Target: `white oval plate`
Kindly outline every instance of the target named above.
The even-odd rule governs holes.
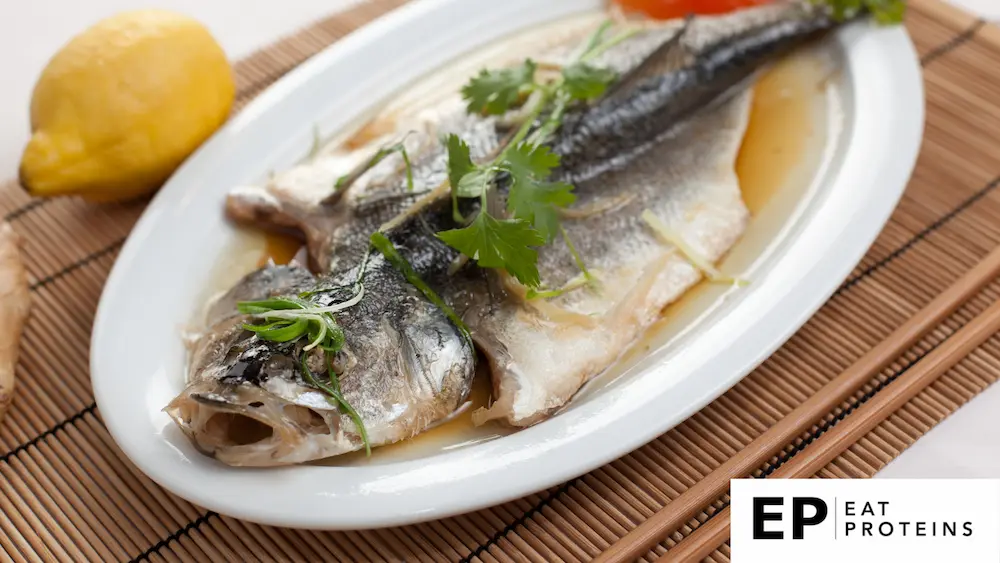
[[[594,392],[554,418],[504,438],[416,460],[342,467],[305,466],[271,469],[239,469],[225,466],[196,452],[160,409],[182,389],[186,355],[178,332],[204,297],[216,263],[238,235],[222,216],[224,196],[229,187],[262,179],[269,169],[285,169],[308,152],[315,122],[334,132],[381,102],[378,96],[394,92],[458,55],[527,27],[599,7],[601,0],[420,0],[356,32],[296,69],[247,107],[185,163],[152,202],[124,246],[104,290],[94,327],[91,361],[94,392],[107,428],[129,458],[156,482],[188,500],[221,513],[273,525],[329,529],[350,529],[397,525],[443,517],[501,503],[568,480],[623,455],[673,427],[739,381],[785,341],[820,307],[857,263],[885,223],[903,191],[918,153],[923,123],[922,80],[913,48],[903,28],[877,29],[862,22],[840,31],[834,41],[847,63],[843,79],[845,123],[836,163],[825,172],[821,187],[755,275],[752,285],[711,315],[679,345],[657,351],[631,368],[628,378]]]

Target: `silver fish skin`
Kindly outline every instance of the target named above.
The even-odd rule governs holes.
[[[625,166],[635,158],[672,134],[675,127],[700,110],[721,103],[745,90],[762,65],[781,57],[805,42],[824,34],[837,24],[823,8],[794,2],[740,12],[734,16],[702,20],[691,25],[684,25],[672,40],[667,41],[628,74],[598,103],[586,110],[567,116],[554,143],[554,150],[563,156],[563,180],[572,183],[584,181],[607,171]]]
[[[345,300],[353,294],[358,268],[319,281],[300,266],[271,266],[250,274],[209,307],[210,328],[197,342],[191,356],[189,386],[164,409],[200,451],[232,466],[270,466],[302,463],[362,449],[363,443],[356,423],[329,400],[328,396],[305,380],[301,361],[304,343],[274,343],[261,340],[241,326],[249,319],[235,312],[235,303],[322,289],[323,293],[314,299],[320,307]],[[407,439],[459,409],[468,395],[474,373],[474,353],[471,346],[435,305],[428,302],[380,256],[372,256],[366,271],[367,296],[348,316],[340,315],[337,320],[350,337],[332,364],[339,376],[343,396],[362,418],[372,447]],[[305,364],[317,379],[326,379],[327,367],[323,353],[317,349],[305,354]]]
[[[399,126],[412,159],[416,191],[408,192],[400,160],[391,156],[332,198],[329,185],[366,156],[355,154],[300,167],[296,173],[264,186],[233,190],[226,211],[235,220],[262,226],[296,229],[304,234],[319,287],[347,286],[361,278],[367,292],[359,305],[336,314],[348,341],[337,362],[346,397],[362,415],[374,446],[411,436],[450,414],[465,400],[474,370],[475,352],[465,344],[458,330],[377,253],[366,262],[369,235],[381,228],[422,279],[460,315],[490,366],[494,403],[475,415],[478,422],[496,419],[517,427],[538,423],[564,406],[585,382],[608,367],[659,315],[661,310],[702,278],[702,272],[640,219],[648,211],[707,262],[717,262],[741,236],[748,219],[733,166],[747,124],[750,97],[747,87],[756,70],[836,25],[822,11],[786,4],[738,12],[729,16],[655,25],[605,53],[595,64],[616,69],[624,78],[602,102],[572,107],[552,144],[563,160],[556,177],[574,182],[577,201],[562,222],[571,241],[602,284],[599,290],[582,288],[548,300],[525,300],[525,289],[500,272],[476,268],[433,235],[457,227],[444,184],[447,159],[440,138],[456,132],[470,144],[474,159],[485,160],[498,151],[513,127],[507,119],[466,115],[460,99],[450,98]],[[191,367],[191,385],[172,405],[172,415],[198,445],[226,463],[245,465],[296,463],[360,448],[356,427],[294,372],[295,348],[261,341],[227,321],[207,336],[201,363]],[[539,270],[546,285],[555,289],[569,284],[581,273],[566,245],[558,241],[539,249]],[[274,430],[264,439],[234,445],[226,431],[207,441],[213,412],[230,413],[257,421]],[[508,187],[501,182],[490,202],[502,210]],[[346,289],[325,293],[319,305],[347,299]],[[478,200],[466,200],[460,209],[467,218],[478,212]],[[313,415],[281,414],[287,405],[303,406]],[[250,404],[265,402],[274,415],[257,416]],[[245,375],[240,363],[255,362],[256,379]],[[208,405],[193,398],[195,394],[226,398]],[[551,58],[567,60],[572,51],[563,47]],[[321,359],[309,359],[317,372]]]

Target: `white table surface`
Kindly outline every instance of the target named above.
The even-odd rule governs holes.
[[[13,178],[28,131],[27,111],[32,86],[48,58],[74,34],[102,18],[123,10],[152,7],[173,9],[193,16],[207,25],[232,59],[239,57],[322,16],[362,0],[147,0],[0,0],[0,66],[6,79],[0,91],[0,178]],[[980,395],[929,433],[882,471],[878,476],[897,478],[938,477],[1000,478],[1000,386],[994,386]],[[988,19],[1000,21],[1000,0],[951,0]]]

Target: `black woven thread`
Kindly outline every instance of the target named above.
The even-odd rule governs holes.
[[[41,199],[37,198],[31,200],[27,203],[11,211],[4,216],[4,221],[11,221],[16,219],[33,210],[43,206],[53,200],[49,199]]]
[[[86,266],[98,259],[115,251],[123,245],[125,239],[123,238],[113,242],[107,246],[86,256],[79,260],[70,264],[56,272],[45,277],[37,281],[30,286],[30,290],[36,290],[52,283],[76,270]]]
[[[567,492],[572,487],[582,480],[582,475],[564,483],[546,495],[535,505],[529,509],[519,517],[499,531],[486,542],[477,547],[473,552],[461,559],[459,563],[470,563],[472,559],[481,555],[498,542],[502,538],[519,527],[526,524],[534,515],[539,513],[554,500]]]
[[[141,561],[149,561],[149,557],[173,541],[177,540],[183,536],[188,536],[192,530],[195,530],[211,518],[218,516],[217,512],[209,511],[202,515],[153,545],[136,557],[130,560],[130,563],[137,563]]]
[[[977,19],[972,25],[963,32],[950,40],[925,54],[920,60],[922,66],[925,66],[973,38],[976,34],[987,22],[982,19]]]
[[[893,261],[933,231],[939,228],[994,189],[1000,184],[1000,177],[980,190],[957,207],[875,264],[849,280],[838,289],[839,293],[858,283]],[[565,483],[547,495],[513,522],[495,534],[487,541],[480,545],[469,555],[460,561],[464,563],[484,553],[501,539],[518,527],[524,524],[552,502],[581,480],[580,476]],[[924,56],[920,62],[925,65],[963,44],[975,36],[982,24],[978,23]],[[132,561],[141,561],[171,542],[197,528],[217,513],[210,511],[159,542]]]
[[[789,449],[780,453],[777,460],[766,467],[757,478],[766,478],[838,424],[909,370],[916,362],[938,347],[942,343],[938,343],[925,353],[918,356],[915,361],[909,364],[899,371],[886,378],[859,398],[853,400],[849,406],[828,420],[824,419],[818,426],[816,430],[811,432],[799,443],[794,445]]]
[[[124,244],[125,239],[122,238],[99,250],[32,284],[29,289],[33,291],[45,286],[76,270],[86,266],[96,260],[113,252]],[[24,443],[19,445],[0,457],[0,463],[8,463],[9,459],[80,419],[88,413],[92,413],[96,408],[96,403],[92,403],[85,408]],[[132,562],[147,561],[152,554],[157,552],[171,542],[187,535],[205,522],[218,514],[213,511],[209,511],[150,547],[138,556],[131,560]],[[297,64],[270,73],[242,88],[237,97],[238,101],[277,80],[294,68]],[[12,221],[51,202],[52,198],[36,198],[3,216],[4,221]]]
[[[943,341],[918,356],[906,366],[883,381],[833,418],[824,421],[800,443],[779,455],[779,459],[766,467],[758,478],[766,478],[785,463],[868,401],[907,371],[917,362],[943,343]],[[497,533],[460,561],[468,563],[498,543],[500,539],[520,527],[580,481],[583,477],[577,477],[563,484],[542,498],[538,503]],[[30,440],[16,447],[0,457],[0,463],[8,463],[10,458],[18,454],[82,418],[96,409],[96,404],[92,403],[83,409]],[[185,536],[205,522],[218,514],[213,511],[208,511],[147,549],[141,554],[130,561],[134,563],[145,560],[171,542]],[[706,522],[728,505],[729,501],[722,501],[722,505],[706,519]]]
[[[867,402],[906,372],[921,359],[943,343],[943,340],[918,356],[900,370],[879,383],[872,389],[859,398],[850,398],[851,404],[846,408],[829,420],[825,419],[799,443],[780,453],[776,461],[768,464],[757,478],[766,478],[783,465]],[[577,477],[561,486],[545,497],[516,520],[505,527],[467,556],[459,563],[468,563],[485,552],[502,538],[526,523],[532,517],[582,479],[582,477]],[[702,526],[730,505],[730,501],[721,498],[711,504],[717,508],[702,522],[696,528]]]
[[[92,403],[86,407],[31,439],[19,445],[0,457],[0,463],[6,463],[13,456],[36,444],[55,432],[76,421],[86,414],[94,411],[96,404]],[[55,281],[71,272],[83,267],[101,257],[110,253],[122,245],[123,240],[119,240],[104,248],[46,277],[31,285],[29,289],[33,291]]]
[[[841,285],[835,293],[837,295],[852,287],[899,257],[915,245],[959,215],[972,205],[1000,186],[1000,177],[997,177],[976,192],[947,213],[939,218],[919,232],[903,244],[881,259]]]
[[[79,420],[89,413],[93,413],[96,408],[96,404],[92,403],[79,411],[48,429],[31,439],[17,446],[0,457],[0,463],[8,463],[9,459],[17,455],[57,432]]]
[[[884,380],[879,382],[869,391],[858,398],[852,397],[848,399],[851,404],[839,413],[828,420],[825,419],[818,424],[816,430],[809,433],[801,442],[780,453],[776,461],[767,465],[757,478],[766,478],[783,465],[843,420],[908,371],[922,359],[938,348],[953,335],[948,335],[945,339],[933,345],[926,351],[916,355],[914,359],[898,371],[893,373]]]
[[[101,249],[90,254],[52,274],[48,275],[32,284],[29,289],[33,291],[48,285],[69,274],[119,249],[125,243],[125,238],[121,238]],[[96,409],[96,404],[92,403],[80,411],[39,434],[30,440],[19,445],[0,457],[0,463],[8,463],[10,458],[35,445],[66,426],[75,422]],[[136,562],[145,560],[171,542],[189,534],[193,530],[218,513],[209,511],[150,547],[131,561]],[[242,98],[278,79],[294,67],[288,67],[269,74],[245,87],[238,97]],[[16,219],[31,211],[40,208],[53,200],[37,198],[5,215],[3,220],[10,221]]]

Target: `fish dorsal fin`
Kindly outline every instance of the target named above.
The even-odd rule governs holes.
[[[683,67],[693,64],[695,56],[686,45],[684,40],[690,29],[694,19],[694,15],[688,15],[677,32],[664,42],[645,58],[633,69],[624,74],[621,79],[607,92],[605,99],[614,99],[622,93],[630,91],[637,85],[651,78],[664,75]]]

